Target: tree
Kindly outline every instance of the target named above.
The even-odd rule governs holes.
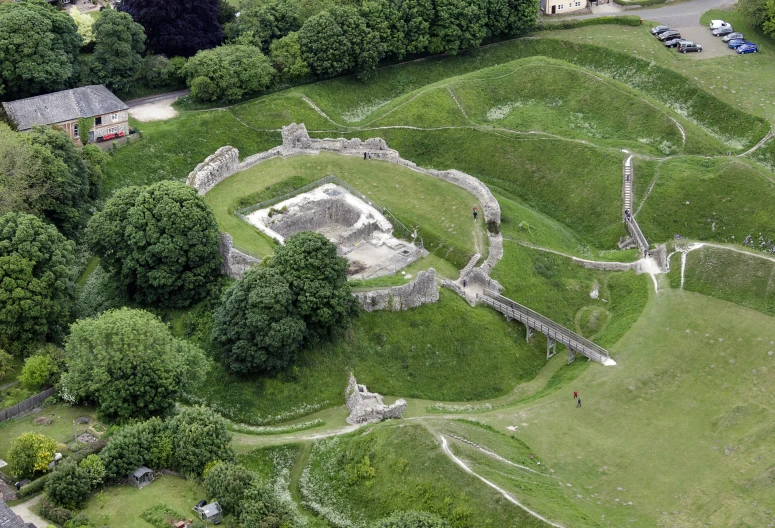
[[[538,4],[531,0],[484,0],[483,8],[486,12],[486,30],[488,36],[500,36],[507,35],[512,36],[525,34],[535,28],[538,14]]]
[[[237,7],[227,0],[219,0],[218,17],[217,15],[218,22],[222,27],[226,24],[235,22],[236,18],[236,15],[238,11]]]
[[[99,453],[99,457],[103,463],[105,471],[105,477],[109,479],[119,479],[125,477],[141,465],[149,465],[153,467],[164,467],[156,465],[151,453],[158,441],[168,430],[167,423],[158,418],[153,418],[144,422],[122,428],[110,438],[106,447]]]
[[[229,462],[235,460],[235,454],[230,446],[231,436],[227,429],[225,420],[209,408],[203,407],[192,407],[183,409],[169,420],[169,429],[173,442],[173,456],[176,467],[186,475],[201,475],[206,464],[214,460]]]
[[[449,524],[437,515],[425,512],[411,511],[405,511],[401,512],[397,512],[383,519],[375,524],[373,528],[449,528]]]
[[[89,176],[89,186],[87,195],[90,200],[95,200],[100,196],[104,176],[102,168],[110,159],[110,155],[95,145],[84,145],[81,151],[81,156],[87,168]]]
[[[240,33],[250,33],[255,45],[260,47],[265,53],[269,51],[272,42],[300,29],[302,25],[297,2],[293,0],[280,0],[266,5],[257,5],[253,3],[248,3],[245,9],[240,14],[239,25]]]
[[[18,2],[0,4],[0,87],[0,92],[7,100],[11,100],[66,88],[75,74],[74,66],[82,41],[72,18],[64,12],[60,12],[41,0],[22,0]]]
[[[31,477],[38,472],[46,472],[48,469],[48,465],[54,458],[56,450],[56,441],[41,434],[29,432],[20,435],[13,442],[9,454],[11,458],[11,469],[14,475],[25,477]]]
[[[213,213],[194,189],[182,183],[163,181],[143,189],[127,188],[115,193],[107,203],[103,211],[94,215],[88,225],[86,235],[87,243],[94,254],[100,256],[104,267],[115,274],[126,291],[135,301],[148,305],[159,305],[169,307],[185,307],[204,298],[215,288],[215,281],[222,259],[218,249],[220,242],[219,230]]]
[[[172,0],[161,2],[154,0],[121,0],[120,9],[130,14],[135,21],[143,26],[148,39],[148,45],[153,52],[170,56],[182,56],[189,57],[201,50],[212,48],[221,44],[223,37],[221,26],[218,21],[220,0]]]
[[[227,514],[238,513],[246,491],[256,479],[256,474],[239,464],[222,462],[214,466],[209,472],[204,481],[204,488],[209,497],[216,499]]]
[[[34,126],[31,132],[22,136],[33,147],[33,154],[42,170],[37,173],[39,180],[34,182],[34,186],[46,190],[37,197],[33,207],[53,223],[66,235],[72,235],[82,223],[82,217],[87,204],[90,185],[90,176],[89,169],[71,138],[64,131],[50,127]]]
[[[106,470],[102,459],[96,454],[91,454],[79,462],[79,467],[85,470],[89,478],[90,484],[92,489],[96,488],[103,483],[106,475]]]
[[[316,74],[320,76],[331,76],[352,71],[364,72],[373,69],[384,54],[384,45],[375,33],[367,26],[366,21],[354,6],[337,6],[328,11],[324,11],[306,21],[299,32],[299,39],[302,56]]]
[[[431,28],[431,37],[428,50],[433,53],[448,53],[455,54],[458,50],[478,47],[486,36],[484,0],[435,0],[435,21]]]
[[[753,26],[761,29],[770,18],[767,7],[768,1],[766,0],[738,0],[735,4],[735,9]]]
[[[0,380],[4,379],[12,370],[14,366],[13,363],[13,356],[4,350],[0,348]]]
[[[143,60],[140,53],[144,51],[146,37],[142,26],[134,21],[129,14],[108,9],[102,11],[102,15],[94,24],[94,34],[95,44],[93,57],[100,70],[100,79],[108,88],[118,91],[126,91],[143,64]]]
[[[775,37],[775,0],[767,0],[766,7],[766,20],[763,21],[762,28],[764,33],[771,37]],[[752,9],[751,11],[757,12],[756,10]]]
[[[254,528],[279,528],[283,526],[293,526],[294,517],[292,504],[278,496],[273,487],[266,481],[256,478],[245,490],[239,513],[240,526]]]
[[[44,355],[33,355],[26,359],[20,375],[19,380],[26,389],[31,390],[37,390],[51,384],[58,375],[59,370],[51,357]]]
[[[294,313],[294,298],[288,283],[277,269],[255,268],[246,272],[242,280],[234,283],[225,293],[221,303],[214,315],[213,341],[220,346],[224,363],[230,371],[239,373],[271,371],[279,370],[289,365],[303,341],[306,328],[304,321]]]
[[[74,301],[74,275],[73,271],[75,246],[61,235],[54,226],[45,223],[37,217],[21,213],[8,213],[0,218],[0,347],[19,352],[36,342],[59,338],[63,335],[70,318],[72,305]]]
[[[293,32],[280,39],[272,42],[270,48],[271,50],[270,57],[274,67],[280,77],[284,81],[293,80],[309,76],[311,72],[309,67],[302,57],[299,41],[299,36],[298,32]]]
[[[336,247],[321,234],[312,232],[301,232],[291,236],[276,250],[271,266],[278,271],[288,283],[294,299],[294,312],[304,320],[307,330],[306,339],[311,341],[328,336],[334,331],[346,328],[359,311],[358,301],[352,296],[346,273],[349,264],[345,258],[336,256]]]
[[[97,403],[102,414],[109,418],[124,420],[162,415],[171,410],[182,387],[187,383],[197,381],[206,372],[206,363],[202,351],[187,342],[173,338],[168,327],[153,315],[145,311],[124,308],[105,312],[97,318],[81,320],[73,324],[66,345],[68,372],[62,379],[63,388],[78,400]]]
[[[68,509],[75,509],[81,506],[87,500],[91,493],[92,487],[92,483],[89,472],[84,468],[80,467],[75,461],[69,460],[65,460],[58,465],[46,482],[45,487],[46,496],[55,504]]]
[[[258,47],[242,45],[225,45],[209,50],[201,51],[189,60],[184,69],[193,98],[202,101],[222,100],[228,102],[232,102],[261,93],[272,85],[274,72],[269,60]]]
[[[88,46],[94,42],[94,34],[93,30],[94,18],[93,18],[87,14],[83,13],[78,9],[71,9],[69,13],[77,27],[77,31],[81,39],[81,47]]]
[[[40,159],[34,155],[32,146],[19,134],[13,131],[5,123],[0,123],[0,215],[13,211],[32,213],[36,213],[38,199],[46,190],[38,185],[43,180]]]

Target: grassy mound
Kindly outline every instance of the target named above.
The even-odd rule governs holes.
[[[767,238],[775,238],[775,225],[772,220],[775,216],[775,181],[760,168],[737,158],[704,159],[696,158],[680,158],[665,161],[657,166],[654,174],[655,182],[651,192],[637,216],[641,228],[652,241],[672,240],[675,233],[687,238],[712,241],[741,243],[749,235],[756,237],[761,234]],[[636,172],[635,177],[639,190],[649,186],[649,175]]]
[[[221,229],[233,235],[235,244],[260,255],[272,254],[272,244],[252,226],[234,215],[234,210],[286,193],[332,174],[345,181],[373,200],[378,207],[385,207],[407,226],[417,226],[428,250],[462,268],[476,251],[475,236],[486,246],[484,222],[474,223],[470,214],[473,206],[481,207],[476,198],[463,189],[454,185],[388,162],[375,160],[365,161],[360,158],[327,153],[322,153],[316,156],[298,156],[285,159],[277,158],[264,162],[223,181],[205,195],[205,200],[213,209]]]
[[[731,302],[775,317],[775,262],[760,257],[714,247],[706,246],[690,252],[687,256],[684,274],[684,289]],[[676,259],[670,264],[673,270],[680,271],[680,260]]]
[[[439,303],[397,313],[377,312],[363,314],[346,334],[334,342],[303,352],[293,367],[277,376],[238,378],[229,375],[216,366],[205,382],[196,388],[196,396],[234,420],[255,424],[288,420],[326,407],[344,404],[343,393],[350,370],[372,390],[386,395],[455,401],[481,400],[505,394],[521,382],[533,378],[544,363],[543,350],[524,342],[516,323],[508,323],[498,314],[488,309],[472,309],[460,298],[447,290],[442,290]]]

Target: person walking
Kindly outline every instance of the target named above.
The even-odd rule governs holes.
[[[473,208],[473,214],[474,222],[476,222],[478,214],[477,208],[475,205]]]
[[[368,159],[367,158],[367,154],[368,153],[364,152],[363,157],[364,160]]]
[[[582,406],[581,401],[580,397],[579,399],[578,397],[577,404],[577,408],[581,407]]]
[[[574,399],[578,399],[578,391],[574,391],[573,393],[573,397]]]

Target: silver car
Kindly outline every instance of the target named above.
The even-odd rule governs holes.
[[[734,32],[722,37],[722,41],[726,43],[730,42],[729,41],[737,39],[744,40],[744,38],[743,33],[739,32]]]

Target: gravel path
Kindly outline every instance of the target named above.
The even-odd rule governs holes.
[[[34,506],[42,499],[43,495],[41,494],[27,501],[11,507],[12,511],[22,518],[25,523],[34,523],[38,528],[43,528],[51,524],[46,521],[38,515],[30,510],[30,507]]]

